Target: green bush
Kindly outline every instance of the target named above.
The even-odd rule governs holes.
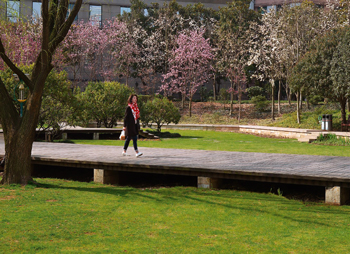
[[[257,86],[254,86],[247,88],[246,91],[249,98],[252,99],[252,98],[257,96],[265,94],[264,93],[264,89],[261,87]]]
[[[73,94],[71,88],[71,84],[67,79],[67,73],[64,71],[59,72],[53,69],[48,76],[45,84],[37,127],[38,128],[45,130],[51,134],[51,140],[61,137],[61,127],[66,124],[74,125],[74,118],[76,114],[75,110],[77,103],[76,99]],[[8,91],[12,92],[10,95],[14,96],[13,92],[15,88],[19,83],[14,79],[12,71],[8,68],[0,72],[0,77],[5,84]],[[34,64],[29,66],[18,66],[22,71],[29,74],[33,71]],[[20,103],[15,102],[18,112],[20,109]],[[16,90],[18,92],[18,86]]]
[[[268,105],[269,105],[269,101],[267,101],[266,97],[262,96],[263,95],[260,95],[252,97],[251,102],[253,104],[254,104],[255,109],[259,111],[260,112],[264,111],[264,109],[265,111]]]
[[[317,138],[317,140],[312,143],[326,145],[349,146],[350,144],[350,140],[347,138],[341,137],[337,137],[337,135],[332,133],[328,133],[330,134],[320,134]]]
[[[127,105],[127,100],[131,93],[135,93],[133,89],[123,84],[116,82],[89,82],[88,86],[87,86],[85,91],[77,95],[80,103],[81,103],[83,112],[80,120],[86,125],[91,120],[95,120],[97,123],[98,128],[103,124],[107,128],[111,128],[116,125],[118,120],[123,119],[125,113],[125,109]]]
[[[143,111],[141,115],[141,121],[144,126],[151,126],[152,122],[157,124],[157,131],[159,132],[161,131],[161,127],[165,124],[173,123],[177,124],[181,117],[179,109],[175,107],[173,103],[164,97],[163,99],[157,98],[152,99],[154,100],[148,100],[143,106]]]
[[[200,100],[201,102],[205,102],[211,100],[208,98],[213,97],[213,92],[212,90],[208,90],[206,86],[205,88],[204,84],[199,90],[200,96]]]
[[[221,90],[220,88],[219,95],[219,99],[223,101],[228,101],[230,97],[230,93],[229,92],[228,93],[226,89],[222,88]]]
[[[325,99],[321,96],[319,95],[313,95],[308,98],[309,103],[313,105],[317,105]]]

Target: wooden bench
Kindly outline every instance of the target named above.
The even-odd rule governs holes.
[[[347,132],[348,130],[349,125],[350,127],[350,116],[349,114],[348,119],[346,123],[342,123],[341,126],[341,131],[343,131],[343,127],[347,128],[346,129]]]

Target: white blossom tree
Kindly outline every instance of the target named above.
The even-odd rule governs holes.
[[[275,119],[274,106],[274,90],[276,81],[281,79],[283,75],[283,68],[281,56],[281,51],[283,46],[280,42],[282,35],[282,31],[278,29],[279,27],[279,22],[276,10],[273,9],[262,16],[261,23],[253,22],[248,30],[249,38],[248,36],[249,54],[248,65],[256,64],[257,72],[254,76],[262,81],[268,80],[271,85],[271,116],[273,120]]]
[[[245,43],[245,35],[250,23],[258,18],[258,14],[252,10],[249,9],[250,2],[245,0],[240,0],[229,3],[227,7],[222,8],[219,12],[220,16],[220,20],[218,26],[218,34],[217,53],[218,57],[216,65],[221,72],[230,80],[231,86],[229,90],[231,95],[230,110],[230,116],[233,116],[233,99],[234,93],[238,93],[239,105],[239,111],[238,120],[240,120],[240,115],[241,109],[240,105],[241,95],[243,91],[243,86],[246,82],[246,75],[244,69],[247,65],[246,60],[247,55]]]
[[[250,37],[249,43],[250,47],[250,54],[249,64],[256,64],[258,72],[255,75],[262,80],[269,80],[271,84],[272,90],[274,90],[274,85],[277,80],[281,81],[286,80],[287,82],[293,68],[309,49],[313,40],[327,31],[339,25],[337,13],[331,5],[325,9],[318,8],[312,3],[306,1],[298,5],[283,5],[279,11],[273,10],[263,15],[260,23],[253,23],[249,31]],[[307,92],[307,84],[296,87],[291,87],[295,93],[297,98],[297,120],[300,124],[300,117],[302,94]],[[284,83],[288,95],[289,86],[288,82]],[[272,100],[272,118],[274,118],[273,108],[273,97]]]

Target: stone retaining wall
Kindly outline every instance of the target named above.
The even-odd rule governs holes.
[[[286,138],[297,139],[305,135],[308,135],[304,132],[293,132],[289,131],[271,130],[258,129],[246,128],[240,128],[239,131],[240,132],[248,134],[256,134],[270,136],[278,137],[282,138]]]
[[[184,124],[176,125],[170,124],[172,125],[164,125],[161,129],[169,129],[192,130],[197,130],[216,131],[235,132],[239,132],[249,134],[254,134],[270,136],[284,138],[293,138],[297,139],[308,134],[308,130],[302,129],[281,128],[277,127],[253,126],[228,125],[196,125]]]

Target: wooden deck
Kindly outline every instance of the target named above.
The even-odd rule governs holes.
[[[346,157],[319,156],[255,153],[212,151],[178,149],[140,148],[144,155],[139,158],[135,157],[131,146],[128,151],[130,156],[122,156],[122,147],[112,146],[78,145],[74,144],[58,143],[34,142],[32,155],[33,165],[46,165],[95,169],[95,177],[102,172],[102,180],[97,181],[113,183],[108,178],[112,173],[121,171],[134,172],[197,176],[200,181],[205,181],[209,187],[214,184],[214,179],[233,179],[266,182],[273,182],[304,185],[314,185],[326,187],[326,200],[328,191],[333,191],[335,186],[340,193],[338,198],[343,200],[328,203],[344,203],[350,195],[350,158]],[[4,143],[0,138],[0,156],[4,154]]]

